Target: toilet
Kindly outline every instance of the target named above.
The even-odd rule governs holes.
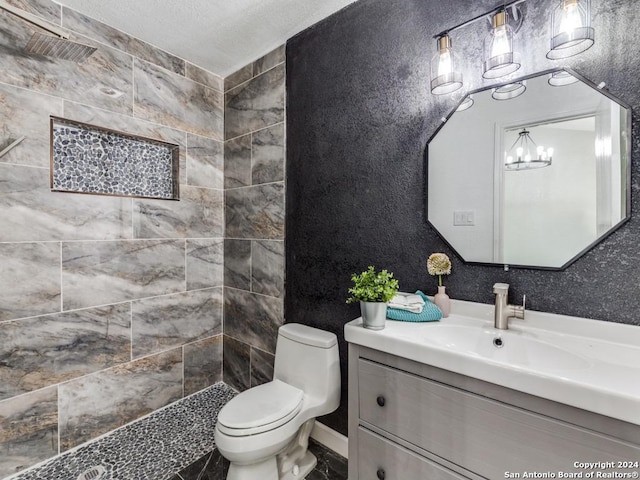
[[[242,392],[227,403],[220,411],[215,429],[215,443],[221,455],[231,462],[226,480],[302,480],[315,466],[317,461],[314,455],[307,450],[309,436],[314,425],[316,417],[330,413],[338,408],[340,401],[340,371],[337,339],[335,334],[300,324],[291,323],[279,327],[276,349],[273,381]]]

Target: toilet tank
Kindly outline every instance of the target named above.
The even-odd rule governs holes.
[[[340,371],[338,347],[336,335],[326,331],[300,324],[290,323],[280,327],[277,340],[274,373],[274,379],[278,379],[302,390],[314,400],[327,407],[334,409],[338,407],[340,399]]]

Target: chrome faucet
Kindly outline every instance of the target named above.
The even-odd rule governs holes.
[[[496,283],[493,287],[493,292],[496,296],[495,299],[494,322],[494,328],[504,330],[508,329],[508,322],[509,318],[525,319],[525,302],[526,296],[523,296],[523,303],[521,306],[509,305],[507,300],[509,285],[504,283]]]

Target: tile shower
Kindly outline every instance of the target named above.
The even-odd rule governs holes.
[[[70,31],[74,40],[99,47],[81,66],[67,61],[25,56],[21,49],[30,35],[30,28],[14,17],[1,12],[0,46],[0,115],[3,127],[0,148],[25,135],[25,140],[0,160],[0,382],[0,479],[82,444],[222,380],[222,353],[225,349],[225,379],[238,390],[271,378],[276,328],[283,323],[284,149],[284,48],[279,48],[225,80],[110,27],[47,0],[16,0],[10,2]],[[51,192],[49,188],[49,116],[60,117],[180,145],[180,202]],[[226,316],[223,342],[223,308]]]
[[[283,303],[284,295],[284,219],[285,215],[284,148],[284,87],[285,81],[284,48],[279,48],[225,78],[225,211],[226,225],[224,249],[225,318],[224,341],[224,381],[239,391],[269,381],[272,377],[277,329],[284,321]]]

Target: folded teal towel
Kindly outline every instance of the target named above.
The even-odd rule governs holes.
[[[421,313],[414,313],[400,309],[388,307],[387,310],[387,319],[410,322],[422,322],[437,321],[442,318],[442,312],[424,293],[420,291],[414,292],[425,300],[425,304]]]

